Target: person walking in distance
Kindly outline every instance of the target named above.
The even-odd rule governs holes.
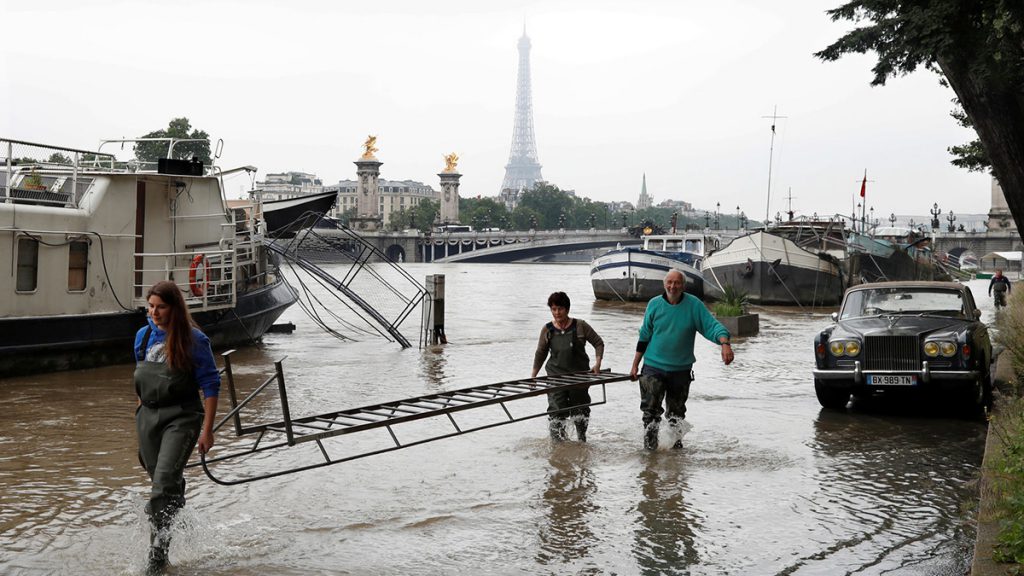
[[[553,319],[542,328],[535,355],[531,378],[535,378],[543,364],[548,375],[552,375],[591,370],[594,374],[599,374],[604,350],[603,340],[591,326],[583,320],[569,317],[570,299],[564,292],[554,292],[549,297],[547,303]],[[589,419],[591,398],[587,387],[548,392],[549,429],[552,439],[558,441],[567,440],[567,420],[573,418],[579,442],[585,442]],[[595,348],[595,361],[592,368],[585,347],[588,342]]]
[[[1010,280],[1004,275],[1002,269],[996,269],[994,274],[990,281],[988,292],[990,298],[995,291],[995,297],[994,302],[997,309],[1006,305],[1006,295],[1011,292],[1012,288]]]
[[[184,469],[195,447],[205,455],[214,444],[213,423],[217,408],[220,380],[208,338],[194,325],[180,289],[170,280],[155,283],[147,294],[149,323],[136,333],[134,382],[137,395],[136,426],[139,448],[139,459],[152,481],[151,493],[146,509],[151,525],[150,549],[146,574],[161,574],[167,566],[171,524],[175,515],[185,504],[185,488]]]
[[[644,447],[652,451],[658,447],[661,416],[665,412],[674,440],[673,448],[682,448],[682,421],[685,417],[688,396],[693,374],[695,336],[698,332],[710,341],[720,345],[722,361],[728,366],[734,359],[728,330],[717,321],[698,298],[684,293],[685,278],[681,272],[673,270],[668,272],[664,280],[665,293],[649,300],[639,332],[639,337],[630,373],[631,379],[639,382],[644,428]],[[640,371],[641,357],[645,361]]]

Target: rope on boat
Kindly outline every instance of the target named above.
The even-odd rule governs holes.
[[[802,312],[806,313],[806,311],[798,299],[787,286],[785,282],[776,270],[770,266],[769,269],[778,279],[780,283],[786,291],[793,299]],[[758,252],[762,261],[767,262],[766,258],[761,250],[759,245],[752,242],[755,248]],[[783,246],[787,260],[787,265],[789,262],[789,258],[788,251],[785,251],[785,243],[783,240]],[[763,232],[762,237],[763,239]]]

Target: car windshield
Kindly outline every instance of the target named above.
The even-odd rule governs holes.
[[[884,314],[927,314],[960,317],[964,316],[963,296],[959,291],[928,288],[891,288],[882,288],[851,291],[847,296],[842,309],[841,319]]]

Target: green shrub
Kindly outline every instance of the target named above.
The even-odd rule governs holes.
[[[1012,363],[1014,375],[1014,393],[1018,396],[1022,395],[1020,383],[1024,381],[1024,289],[1009,293],[1007,300],[1007,305],[997,314],[996,325],[998,331],[995,335],[995,342],[1003,346],[1012,359]]]
[[[741,306],[730,304],[723,302],[717,302],[712,305],[712,311],[715,316],[720,317],[730,317],[741,316],[744,312]]]
[[[1001,399],[990,422],[990,434],[995,434],[1000,445],[1000,451],[990,470],[999,526],[993,558],[999,562],[1017,564],[1008,574],[1024,574],[1024,400],[1021,383],[1024,379],[1024,291],[1010,293],[1006,306],[997,314],[995,341],[1005,348],[1003,353],[1011,356],[1013,369],[1012,386],[1008,396]]]
[[[723,295],[721,299],[712,306],[713,313],[717,316],[726,316],[724,317],[739,316],[745,314],[749,302],[747,293],[738,289],[733,284],[727,284],[722,287]]]
[[[1014,574],[1022,574],[1021,568],[1024,564],[1024,398],[1007,398],[1001,402],[996,416],[990,423],[991,433],[997,436],[1001,445],[1001,454],[995,459],[990,471],[999,527],[996,546],[993,557],[997,562],[1017,564],[1016,570],[1008,572]]]

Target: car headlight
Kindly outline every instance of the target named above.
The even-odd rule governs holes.
[[[848,356],[856,356],[860,353],[861,346],[860,342],[855,340],[836,340],[829,343],[829,349],[832,355],[837,357],[845,355]]]
[[[957,351],[957,347],[956,343],[949,341],[929,341],[924,344],[923,349],[926,355],[933,358],[938,356],[951,357],[956,355]]]
[[[829,345],[829,349],[833,356],[841,356],[844,352],[845,346],[843,341],[832,341]]]

